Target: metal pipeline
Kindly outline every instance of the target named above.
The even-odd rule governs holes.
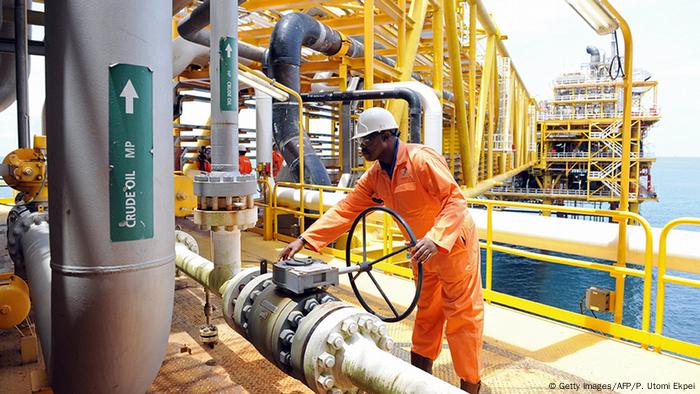
[[[173,217],[172,136],[164,131],[172,128],[171,39],[171,0],[140,1],[136,0],[87,2],[80,0],[68,0],[59,2],[46,2],[46,43],[47,103],[47,127],[50,176],[62,181],[49,183],[51,215],[51,345],[51,385],[56,393],[144,393],[157,375],[165,354],[171,322],[174,291],[174,252]],[[138,188],[135,223],[125,216],[126,206],[114,201],[126,200],[130,186]],[[134,143],[133,160],[130,150],[110,152],[110,146],[130,147]],[[132,179],[126,163],[139,163]]]
[[[373,89],[382,90],[392,90],[396,88],[406,88],[411,90],[418,94],[424,109],[424,123],[423,143],[437,151],[438,153],[442,154],[442,145],[443,141],[442,132],[442,126],[443,116],[442,105],[434,89],[422,83],[415,81],[408,81],[406,82],[382,83],[373,85]],[[420,139],[416,141],[411,142],[421,143]]]
[[[308,291],[302,294],[296,294],[282,290],[272,282],[272,273],[261,274],[258,267],[246,269],[228,280],[215,274],[213,264],[190,250],[196,242],[191,236],[178,231],[176,247],[177,267],[211,291],[222,296],[224,317],[228,324],[254,345],[261,354],[281,370],[298,379],[317,393],[353,392],[392,393],[460,393],[458,388],[418,369],[391,354],[394,342],[387,332],[387,326],[376,317],[341,301],[323,290]]]
[[[25,276],[31,286],[30,296],[32,301],[33,316],[37,324],[37,330],[47,368],[50,369],[51,351],[51,286],[50,247],[48,217],[47,213],[32,213],[22,206],[15,206],[8,215],[7,228],[8,252],[15,266],[15,271]]]
[[[30,148],[29,114],[28,93],[28,39],[26,18],[27,4],[27,0],[15,0],[14,13],[15,49],[15,67],[16,87],[17,109],[18,139],[18,148]]]
[[[410,142],[421,143],[421,129],[422,125],[421,118],[422,106],[420,96],[411,89],[404,87],[395,87],[387,90],[364,90],[337,92],[322,92],[302,94],[302,100],[306,102],[316,102],[339,101],[345,102],[361,100],[374,100],[403,99],[408,103],[409,109],[409,128]]]
[[[206,0],[196,8],[178,24],[178,34],[186,40],[209,48],[211,38],[211,34],[210,30],[205,29],[210,23],[210,0]],[[265,49],[243,42],[237,41],[238,52],[238,56],[242,58],[262,63],[265,55]],[[245,1],[238,1],[239,6]]]
[[[275,26],[271,35],[268,56],[268,75],[278,82],[298,92],[300,91],[300,79],[301,47],[305,46],[330,56],[345,51],[345,55],[352,57],[362,56],[363,46],[354,39],[348,38],[304,13],[290,13],[282,17]],[[290,172],[294,181],[299,181],[299,132],[298,127],[299,117],[298,106],[302,104],[293,101],[285,102],[274,101],[273,106],[273,135],[276,143],[290,168]],[[304,135],[303,140],[306,181],[313,184],[330,185],[330,180],[325,167],[315,152],[308,137]]]

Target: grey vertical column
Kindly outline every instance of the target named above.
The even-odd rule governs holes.
[[[174,238],[171,116],[172,108],[171,0],[139,0],[105,1],[64,0],[46,2],[46,44],[47,116],[50,184],[49,191],[52,282],[52,348],[49,372],[53,389],[58,393],[144,393],[157,374],[165,353],[171,321],[174,291]]]
[[[238,13],[237,2],[230,0],[211,0],[211,7],[210,18],[211,24],[210,47],[211,112],[212,124],[211,144],[212,152],[212,171],[231,172],[239,173],[238,156],[238,82],[237,69]]]

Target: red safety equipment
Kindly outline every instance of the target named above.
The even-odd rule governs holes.
[[[252,165],[250,159],[245,156],[244,154],[240,154],[239,157],[239,172],[242,174],[250,174],[252,171]]]
[[[433,360],[440,354],[443,328],[447,322],[447,337],[455,369],[460,378],[475,383],[480,380],[483,321],[483,302],[481,282],[478,237],[474,223],[467,210],[466,201],[452,175],[444,158],[432,149],[425,146],[399,142],[392,179],[382,170],[378,161],[360,178],[353,192],[314,223],[302,236],[311,249],[318,251],[349,229],[354,218],[364,209],[383,200],[383,205],[395,211],[404,218],[418,239],[426,237],[435,242],[439,252],[424,264],[424,281],[414,328],[412,351]]]
[[[273,176],[276,177],[280,170],[284,162],[284,158],[283,157],[277,150],[273,150],[272,156]]]

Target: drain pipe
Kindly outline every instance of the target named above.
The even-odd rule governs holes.
[[[80,0],[67,0],[59,2],[46,2],[46,51],[47,107],[48,168],[50,176],[61,181],[49,183],[51,263],[51,324],[50,377],[55,393],[144,393],[157,375],[166,351],[172,313],[175,275],[173,221],[172,137],[166,131],[172,128],[171,39],[171,0],[135,0],[88,2]]]
[[[27,4],[26,0],[15,0],[14,11],[15,53],[15,66],[16,88],[17,110],[18,134],[18,148],[30,148],[29,114],[28,95],[28,51],[26,15],[27,9]]]
[[[442,155],[442,146],[443,142],[442,133],[443,118],[442,105],[434,89],[422,83],[415,81],[408,81],[406,82],[382,83],[373,85],[373,89],[382,90],[391,90],[397,88],[406,88],[411,90],[420,96],[421,102],[424,108],[424,144],[431,147]],[[414,142],[421,142],[419,140]]]
[[[403,99],[408,103],[409,109],[409,129],[410,143],[421,143],[421,116],[422,106],[420,96],[414,91],[405,87],[394,87],[394,88],[383,90],[364,90],[337,92],[322,92],[303,94],[301,96],[303,101],[308,102],[317,102],[338,101],[347,102],[361,100],[374,100]]]
[[[298,92],[300,91],[301,46],[305,46],[327,55],[358,57],[363,54],[363,46],[355,40],[344,36],[304,13],[290,13],[282,17],[275,26],[270,39],[268,72],[270,77],[282,84]],[[275,141],[287,163],[294,181],[299,181],[299,132],[298,127],[299,119],[298,106],[302,104],[291,100],[287,102],[273,102],[273,129]],[[322,185],[330,185],[330,180],[324,165],[316,154],[307,135],[303,136],[306,182]]]

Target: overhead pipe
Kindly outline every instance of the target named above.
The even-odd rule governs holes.
[[[297,92],[300,92],[300,81],[301,47],[305,46],[329,56],[336,55],[346,55],[352,57],[362,56],[364,48],[359,42],[343,35],[304,13],[289,13],[281,18],[275,26],[271,35],[268,53],[267,71],[270,77]],[[291,175],[294,181],[299,181],[299,145],[303,144],[306,181],[321,185],[330,185],[330,180],[324,165],[316,154],[307,135],[300,143],[298,126],[299,120],[298,106],[303,103],[292,102],[277,102],[273,102],[273,135],[277,145],[289,166]]]
[[[62,181],[49,183],[51,262],[51,386],[56,393],[137,393],[146,391],[158,373],[167,348],[173,307],[175,267],[173,221],[172,137],[166,131],[172,128],[171,0],[135,0],[88,2],[80,0],[68,0],[59,2],[46,2],[46,64],[47,120],[50,176]],[[153,232],[122,232],[121,205],[109,203],[118,199],[128,173],[118,161],[119,154],[110,155],[111,142],[134,135],[144,137],[144,141],[136,145],[135,156],[141,166],[134,181],[138,187],[137,214],[143,225],[150,224]],[[132,131],[123,122],[140,120]],[[130,92],[124,80],[127,76],[136,93]],[[76,349],[95,349],[99,351],[80,351]],[[75,147],[80,147],[80,154],[75,154]]]
[[[403,99],[408,103],[409,109],[409,128],[410,142],[417,143],[421,143],[421,117],[422,107],[420,95],[413,90],[406,87],[395,87],[385,90],[363,90],[336,92],[319,92],[303,94],[301,96],[305,102],[322,102],[335,101],[346,102],[362,100],[374,100]]]
[[[205,47],[209,47],[211,38],[211,30],[204,29],[210,24],[210,0],[205,0],[186,17],[179,24],[177,29],[180,36],[186,40],[200,45]],[[264,58],[265,49],[240,41],[237,42],[238,50],[238,56],[250,60],[262,63]],[[246,0],[242,0],[237,3],[242,4]]]
[[[442,133],[442,126],[443,116],[442,105],[434,89],[422,83],[415,81],[407,81],[405,82],[382,83],[373,85],[373,89],[384,90],[390,90],[396,88],[406,88],[415,92],[419,95],[424,111],[424,132],[423,134],[424,138],[423,143],[437,151],[438,153],[442,154],[442,146],[443,142]],[[421,143],[420,139],[412,142]]]
[[[27,5],[26,0],[15,0],[14,11],[15,51],[15,69],[17,112],[18,136],[18,148],[30,148],[29,114],[28,95],[28,40],[26,19]]]

